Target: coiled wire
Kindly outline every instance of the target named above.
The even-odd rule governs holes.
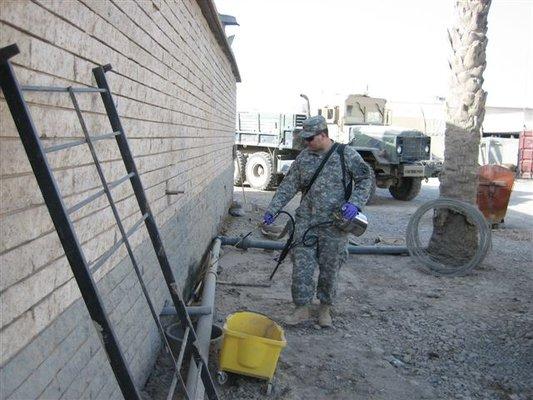
[[[411,256],[417,260],[427,269],[432,273],[436,275],[447,276],[462,276],[468,273],[483,261],[491,247],[491,230],[488,223],[483,215],[477,208],[470,204],[458,200],[446,198],[440,198],[422,205],[412,216],[407,227],[406,238],[406,243]],[[426,248],[421,243],[419,233],[419,225],[421,218],[428,212],[428,210],[446,209],[454,211],[463,215],[477,227],[478,237],[478,245],[475,254],[466,262],[458,263],[451,259],[449,264],[444,263],[428,252]]]

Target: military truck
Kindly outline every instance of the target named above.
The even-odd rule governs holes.
[[[321,107],[317,112],[326,118],[330,138],[338,142],[347,143],[356,148],[366,162],[372,167],[374,184],[371,201],[376,187],[387,188],[395,199],[408,201],[414,199],[420,191],[422,179],[437,176],[441,169],[442,165],[431,160],[431,138],[419,131],[391,126],[391,111],[386,109],[386,99],[370,97],[365,95],[350,95],[340,104]],[[234,185],[241,185],[246,181],[253,188],[264,190],[272,189],[288,170],[291,164],[304,146],[298,134],[308,114],[245,113],[240,111],[237,116],[234,181]]]
[[[303,121],[307,118],[307,114],[294,114],[251,112],[238,112],[237,116],[235,137],[234,170],[234,185],[241,185],[246,181],[253,189],[268,190],[274,187],[278,182],[288,171],[289,167],[303,147],[303,143],[297,134],[302,128]]]
[[[391,111],[386,109],[386,100],[362,95],[349,95],[341,105],[325,106],[319,109],[319,113],[326,118],[330,137],[338,142],[347,143],[356,148],[363,158],[372,168],[374,173],[372,177],[374,182],[371,201],[376,187],[387,188],[395,199],[407,201],[414,199],[420,191],[422,179],[438,176],[443,164],[431,160],[431,138],[420,131],[391,126]]]

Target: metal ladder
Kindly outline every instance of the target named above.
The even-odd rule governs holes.
[[[105,73],[111,70],[111,65],[94,68],[93,72],[98,87],[57,87],[23,86],[19,84],[9,59],[19,53],[17,45],[13,44],[0,49],[0,85],[53,222],[89,313],[96,327],[121,391],[125,399],[141,399],[103,304],[92,274],[102,266],[121,246],[125,245],[149,308],[165,346],[175,366],[174,376],[168,394],[168,399],[173,399],[179,389],[186,399],[191,399],[180,371],[187,344],[191,346],[193,355],[192,360],[197,366],[209,399],[219,399],[207,366],[207,361],[201,356],[195,330],[190,319],[163,246],[155,220],[151,211],[125,134],[107,82]],[[184,333],[182,345],[178,354],[173,353],[165,334],[159,316],[155,310],[144,283],[140,269],[128,238],[141,227],[144,222]],[[23,95],[23,91],[62,92],[69,94],[83,132],[84,139],[44,148]],[[88,146],[103,188],[72,207],[66,207],[46,155],[84,144]],[[106,196],[122,238],[90,265],[86,259],[69,215],[104,195]],[[100,93],[113,133],[95,136],[90,135],[77,100],[77,94]],[[94,147],[94,141],[116,139],[127,174],[116,181],[107,182]],[[131,184],[142,216],[129,230],[125,230],[112,195],[112,189],[129,180]]]

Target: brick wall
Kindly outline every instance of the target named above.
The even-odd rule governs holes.
[[[235,108],[235,76],[232,66],[195,0],[120,1],[60,0],[15,0],[0,2],[0,47],[16,42],[22,52],[11,60],[21,84],[64,86],[95,86],[91,68],[111,62],[114,70],[107,75],[130,145],[176,277],[186,289],[226,210],[232,194],[232,152]],[[10,399],[47,398],[108,398],[121,396],[72,275],[5,102],[0,97],[0,235],[1,398]],[[146,380],[160,343],[138,283],[123,247],[94,275],[131,369],[139,386]],[[26,99],[45,146],[66,142],[83,136],[68,94],[26,93]],[[98,177],[86,146],[51,154],[49,159],[68,207],[100,190]],[[106,199],[102,197],[71,216],[88,261],[94,261],[120,238]],[[169,296],[144,228],[130,238],[157,311]],[[83,94],[78,99],[91,134],[102,134],[111,132],[99,96]],[[123,177],[125,171],[114,142],[98,142],[97,151],[108,182]],[[114,189],[113,194],[127,231],[140,217],[130,185],[125,184]],[[185,191],[181,196],[165,196],[165,189]]]

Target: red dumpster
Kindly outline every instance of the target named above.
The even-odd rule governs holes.
[[[481,167],[478,172],[479,179],[479,183],[477,195],[477,203],[478,207],[490,224],[496,224],[503,223],[506,213],[515,178],[515,173],[508,169],[498,165],[486,165]]]

